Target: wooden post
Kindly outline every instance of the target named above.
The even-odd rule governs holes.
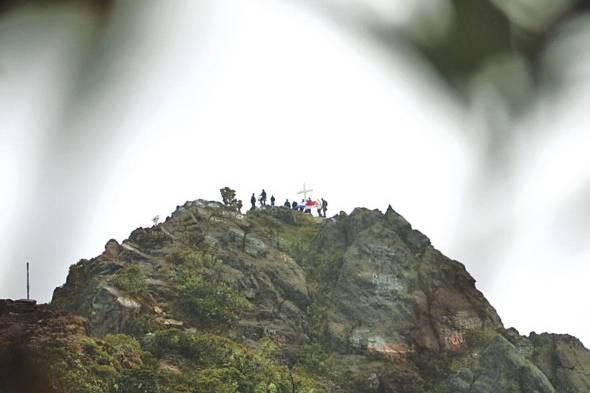
[[[26,263],[27,282],[27,300],[30,300],[30,287],[29,270],[29,262]]]

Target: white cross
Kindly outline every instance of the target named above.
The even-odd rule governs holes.
[[[313,191],[313,189],[308,189],[307,190],[306,185],[304,182],[303,186],[303,190],[297,193],[298,194],[302,194],[304,195],[304,199],[307,200],[307,195],[308,193]]]

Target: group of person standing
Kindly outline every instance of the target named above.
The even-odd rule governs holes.
[[[313,201],[310,197],[306,199],[302,199],[300,204],[294,200],[291,202],[287,198],[282,207],[309,214],[312,214],[312,210],[316,209],[319,217],[326,217],[328,202],[323,198]],[[268,206],[275,207],[276,198],[272,194],[270,198],[270,204],[267,206],[267,192],[263,189],[258,200],[253,192],[250,201],[253,209],[256,209],[256,203],[258,202],[261,208]]]

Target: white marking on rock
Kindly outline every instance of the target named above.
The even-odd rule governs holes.
[[[170,237],[174,240],[178,239],[175,237],[177,236],[175,236],[171,233],[162,225],[160,228],[162,231],[164,233]]]
[[[126,242],[123,242],[122,247],[143,257],[149,259],[153,259],[155,258],[143,252]]]

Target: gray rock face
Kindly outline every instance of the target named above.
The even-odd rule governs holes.
[[[590,392],[590,353],[575,338],[549,335],[520,336],[514,329],[505,330],[497,313],[475,286],[475,281],[460,263],[449,259],[433,248],[428,238],[416,230],[390,207],[384,214],[377,210],[359,209],[327,219],[318,219],[283,208],[263,209],[239,215],[216,202],[198,201],[186,203],[159,225],[135,230],[122,245],[110,240],[101,256],[71,267],[66,284],[54,292],[53,306],[87,317],[91,333],[98,335],[128,331],[140,321],[150,328],[154,326],[194,329],[198,322],[187,318],[176,305],[180,298],[169,277],[170,267],[178,263],[175,256],[195,252],[212,256],[222,263],[215,267],[203,267],[203,276],[244,296],[251,305],[225,335],[255,349],[259,340],[266,337],[278,345],[281,359],[289,366],[300,364],[303,358],[316,356],[323,359],[312,372],[335,392],[394,392],[519,393]],[[130,266],[140,266],[142,277],[127,288],[116,287],[114,277]],[[311,347],[319,352],[308,356]]]
[[[124,331],[127,323],[133,320],[139,313],[142,305],[131,297],[125,295],[115,288],[108,286],[104,286],[99,289],[92,302],[92,309],[90,317],[90,322],[91,326],[95,327],[95,334],[103,336],[110,333]]]
[[[425,237],[404,223],[402,218],[391,212],[384,215],[377,211],[357,209],[349,217],[345,217],[328,224],[319,234],[325,234],[319,252],[341,255],[340,265],[333,275],[334,282],[329,291],[329,299],[334,307],[334,322],[349,326],[354,325],[362,342],[379,341],[411,347],[417,346],[437,352],[450,351],[456,344],[453,337],[468,329],[494,329],[501,326],[501,322],[495,311],[475,287],[474,281],[459,263],[449,260],[433,248]],[[340,244],[336,238],[345,230],[346,244]]]
[[[569,336],[546,334],[537,335],[533,333],[530,337],[534,350],[530,358],[532,361],[549,379],[558,392],[570,393],[577,392],[590,392],[590,374],[588,371],[590,367],[590,353],[582,344],[579,340],[574,337]]]
[[[510,342],[498,334],[475,358],[473,362],[460,370],[457,374],[451,377],[448,386],[462,393],[476,392],[481,393],[526,392],[555,393],[555,389],[547,378],[535,365],[518,353]]]

